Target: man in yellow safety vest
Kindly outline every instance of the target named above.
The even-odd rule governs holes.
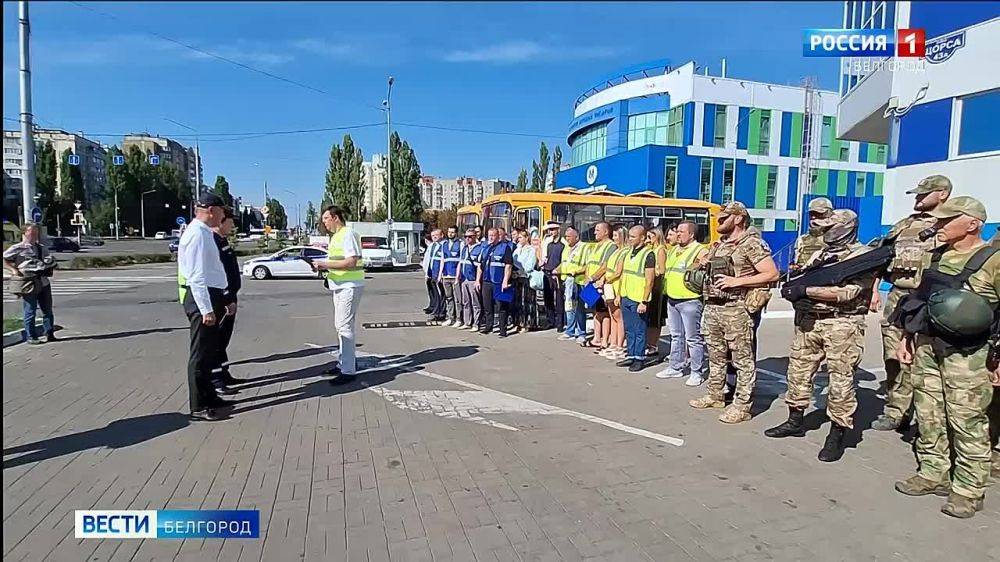
[[[705,381],[705,345],[701,330],[701,322],[703,307],[700,292],[688,288],[684,282],[685,271],[695,265],[707,252],[707,248],[696,240],[698,226],[692,221],[682,221],[676,227],[676,243],[668,253],[665,266],[666,271],[663,294],[667,305],[667,316],[671,337],[671,345],[668,366],[655,375],[659,378],[677,378],[683,376],[683,368],[687,358],[690,362],[690,374],[686,382],[687,386],[698,386]]]

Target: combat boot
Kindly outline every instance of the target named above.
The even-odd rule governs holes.
[[[732,424],[736,424],[748,421],[752,418],[750,412],[743,408],[731,404],[727,407],[725,409],[718,419],[723,423]]]
[[[890,431],[898,429],[902,425],[902,420],[883,414],[873,422],[871,427],[873,430],[884,431]]]
[[[840,459],[844,452],[843,440],[845,434],[846,428],[831,421],[830,431],[827,437],[824,445],[818,455],[818,459],[823,462],[834,462]]]
[[[805,435],[803,424],[804,409],[789,408],[789,416],[787,420],[781,424],[772,428],[768,429],[764,432],[765,436],[773,438],[781,438],[794,436],[801,437]]]
[[[946,480],[940,482],[936,482],[918,475],[914,475],[906,480],[895,482],[895,489],[899,492],[911,496],[922,496],[932,494],[947,497],[951,490],[950,481]]]
[[[690,400],[689,405],[693,408],[697,409],[720,408],[725,408],[724,400],[716,398],[709,394],[701,397],[701,398]]]
[[[953,492],[951,492],[946,503],[941,507],[941,512],[952,517],[965,519],[973,517],[976,512],[983,509],[983,498],[972,499]]]

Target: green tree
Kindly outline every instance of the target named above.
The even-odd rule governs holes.
[[[276,229],[283,229],[287,228],[287,214],[282,204],[276,198],[268,198],[266,204],[269,211],[267,218],[267,224]]]
[[[562,154],[561,147],[557,145],[553,151],[552,162],[552,178],[553,188],[556,188],[556,183],[557,175],[561,167],[562,161]]]
[[[349,220],[364,220],[364,188],[362,180],[362,167],[363,157],[360,148],[355,145],[351,136],[346,134],[341,145],[334,144],[331,148],[325,182],[325,193],[333,203],[341,207],[347,212]]]
[[[528,183],[527,174],[526,170],[522,167],[518,176],[517,181],[515,188],[515,192],[523,192],[527,191]]]
[[[543,141],[540,146],[538,160],[532,163],[533,169],[533,173],[530,192],[540,192],[545,191],[549,170],[549,153],[546,145]]]
[[[234,203],[234,199],[231,193],[229,184],[226,178],[222,175],[218,175],[214,183],[213,192],[221,198],[222,198],[225,204],[226,205],[231,207]]]
[[[393,132],[390,138],[390,153],[392,172],[392,217],[394,221],[411,222],[419,219],[423,210],[423,206],[420,194],[420,180],[421,174],[420,167],[414,152],[406,141],[402,141],[397,133]],[[383,196],[383,200],[380,208],[376,210],[376,217],[380,216],[389,205],[387,191]]]
[[[43,222],[53,233],[56,225],[56,217],[60,209],[56,208],[57,191],[57,178],[58,170],[57,157],[52,143],[48,141],[44,143],[37,143],[36,162],[36,199],[35,203],[43,212]]]
[[[59,217],[57,224],[65,229],[70,230],[70,221],[76,209],[74,203],[85,203],[85,192],[82,174],[80,167],[69,163],[69,156],[73,154],[70,149],[66,149],[61,156],[59,164],[59,188],[52,206]]]
[[[113,235],[113,230],[110,225],[113,225],[115,220],[114,211],[114,201],[110,197],[94,204],[88,209],[84,209],[84,215],[87,221],[89,234],[109,235]]]
[[[307,207],[306,211],[305,216],[306,227],[307,231],[312,232],[316,227],[318,216],[317,210],[311,200],[307,202]]]

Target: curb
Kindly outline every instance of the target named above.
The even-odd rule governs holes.
[[[3,334],[3,348],[5,348],[22,343],[26,340],[25,330],[21,329],[8,332]],[[62,327],[57,324],[53,326],[53,332],[59,331]],[[43,326],[42,322],[36,323],[36,328]]]

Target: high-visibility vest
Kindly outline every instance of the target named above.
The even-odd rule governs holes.
[[[502,284],[506,265],[503,260],[504,255],[507,249],[507,245],[503,242],[499,242],[486,250],[485,257],[485,266],[486,264],[485,278],[490,282],[497,285]]]
[[[433,242],[429,250],[431,258],[430,259],[427,273],[429,277],[436,279],[440,272],[442,257],[442,253],[444,241]]]
[[[442,247],[443,277],[456,277],[462,250],[462,240],[455,239],[454,241],[448,240],[444,241]]]
[[[179,301],[183,304],[186,294],[187,290],[186,283],[187,285],[186,279],[178,266],[178,271],[177,275],[179,295]]]
[[[586,261],[585,274],[587,278],[592,277],[609,258],[609,252],[614,248],[614,244],[610,239],[605,241],[592,243],[588,253],[588,257]]]
[[[563,280],[573,277],[577,285],[583,285],[585,282],[585,266],[588,255],[588,244],[580,241],[576,245],[571,248],[567,245],[563,247],[562,259],[560,267],[561,277]]]
[[[630,247],[627,246],[617,249],[612,253],[607,262],[607,275],[616,272],[619,263],[627,256],[630,251]],[[618,294],[621,286],[621,277],[619,277],[612,282],[612,285],[617,295]]]
[[[645,300],[646,292],[645,264],[647,256],[653,252],[653,249],[648,246],[644,246],[637,254],[633,256],[630,249],[625,259],[622,276],[620,290],[620,295],[636,302],[641,302]]]
[[[349,228],[344,226],[330,237],[328,248],[328,260],[342,260],[347,257],[343,254],[343,245],[346,235],[354,236],[357,242],[357,245],[360,249],[361,244],[359,235]],[[364,269],[359,263],[356,266],[345,270],[337,270],[331,269],[327,271],[327,277],[330,281],[337,282],[360,281],[364,281]],[[358,256],[359,262],[362,256]]]
[[[463,245],[462,256],[459,263],[459,269],[463,280],[469,280],[474,281],[476,278],[477,267],[485,244],[480,242],[472,245]]]
[[[665,267],[666,268],[665,281],[663,288],[663,294],[673,299],[694,299],[700,297],[700,293],[696,293],[688,289],[684,283],[684,273],[705,246],[697,242],[691,242],[687,248],[676,246],[671,249],[667,256]]]

